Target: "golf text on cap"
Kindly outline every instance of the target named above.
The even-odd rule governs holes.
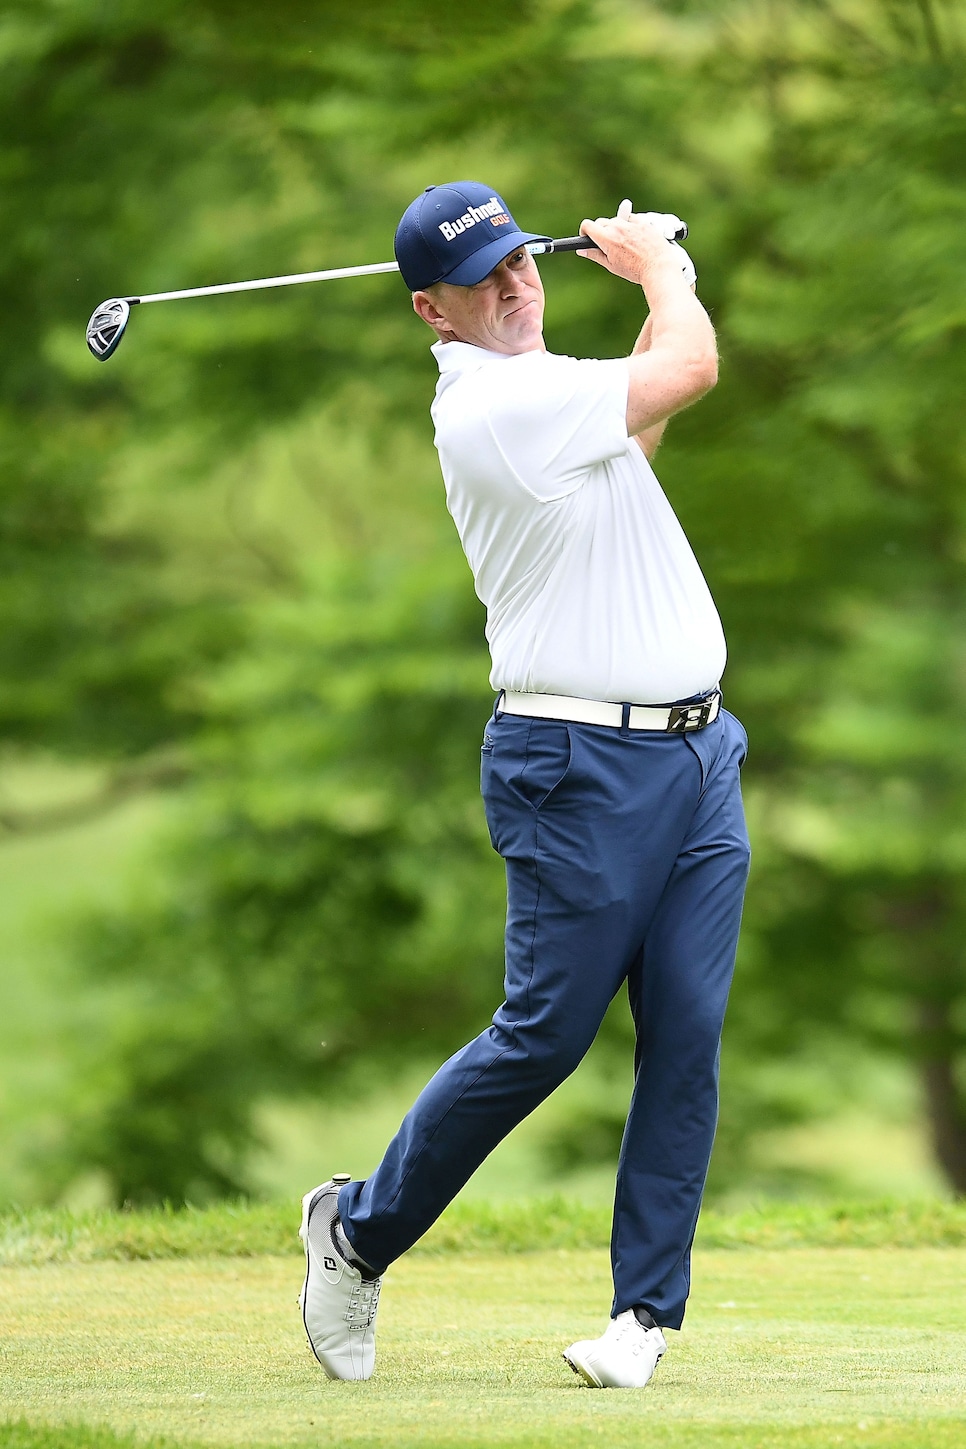
[[[490,220],[494,226],[498,226],[510,223],[511,218],[503,209],[503,204],[497,196],[493,196],[479,208],[471,206],[462,216],[453,222],[445,221],[439,224],[439,229],[446,240],[451,241],[481,220]]]

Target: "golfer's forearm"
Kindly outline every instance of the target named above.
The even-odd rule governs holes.
[[[635,440],[649,461],[653,460],[661,443],[667,424],[668,419],[664,419],[663,421],[641,431],[635,436]]]
[[[709,376],[708,387],[713,386],[717,376],[717,353],[714,329],[702,304],[672,263],[670,268],[652,269],[642,283],[649,308],[650,332],[647,351],[668,350],[678,358],[682,368],[699,370]]]
[[[715,385],[717,378],[717,354],[713,328],[704,308],[676,270],[661,265],[648,269],[642,283],[650,307],[649,328],[643,329],[628,363],[629,380],[626,422],[629,435],[638,436],[695,402]],[[655,445],[650,445],[645,451],[650,455]]]
[[[640,355],[647,352],[651,348],[652,332],[652,318],[650,312],[644,322],[634,346],[631,355]]]
[[[653,459],[661,442],[667,423],[667,418],[660,422],[635,434],[635,440],[649,461]],[[632,352],[632,356],[639,356],[648,352],[651,346],[652,332],[652,319],[649,313],[641,329]]]

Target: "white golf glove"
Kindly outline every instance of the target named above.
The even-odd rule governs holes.
[[[693,286],[696,282],[696,271],[690,256],[678,243],[689,235],[687,225],[678,217],[673,214],[651,212],[643,213],[634,213],[631,199],[624,199],[620,204],[617,211],[617,217],[623,219],[636,216],[647,221],[659,229],[668,242],[672,244],[680,256],[682,269],[686,282]]]
[[[682,270],[685,280],[690,286],[695,286],[697,279],[696,269],[690,256],[683,247],[676,243],[672,243],[674,250],[679,254]]]

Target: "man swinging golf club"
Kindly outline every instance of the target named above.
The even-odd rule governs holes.
[[[583,254],[643,291],[650,311],[630,357],[583,361],[547,352],[543,338],[544,294],[528,241],[497,194],[474,182],[431,187],[407,208],[396,233],[396,256],[417,313],[435,331],[440,378],[432,411],[448,504],[486,609],[496,705],[482,744],[482,787],[491,839],[508,873],[505,999],[487,1029],[442,1066],[419,1097],[376,1170],[365,1183],[338,1176],[305,1195],[302,1228],[308,1266],[300,1304],[310,1344],[330,1378],[365,1379],[373,1372],[375,1316],[382,1272],[426,1231],[499,1141],[574,1070],[593,1041],[609,1003],[626,980],[637,1035],[635,1084],[620,1156],[612,1234],[613,1306],[602,1338],[574,1343],[563,1356],[590,1386],[644,1387],[666,1347],[662,1327],[680,1328],[689,1289],[690,1251],[715,1130],[719,1041],[735,955],[749,854],[738,780],[747,744],[741,724],[720,707],[725,644],[716,608],[688,542],[649,465],[668,419],[715,386],[714,330],[661,226],[622,203],[617,216],[582,223],[597,249]]]

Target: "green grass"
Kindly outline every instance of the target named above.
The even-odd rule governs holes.
[[[50,1263],[85,1263],[109,1260],[150,1260],[195,1257],[254,1257],[270,1254],[298,1254],[301,1250],[296,1234],[299,1216],[297,1203],[237,1203],[175,1211],[163,1209],[127,1212],[34,1209],[0,1215],[0,1266],[38,1266]],[[779,1248],[799,1246],[886,1247],[966,1247],[966,1205],[937,1200],[918,1203],[770,1204],[729,1215],[706,1210],[698,1228],[700,1248]],[[418,1255],[495,1251],[513,1253],[552,1249],[589,1249],[607,1247],[611,1214],[603,1207],[585,1205],[559,1196],[490,1204],[473,1201],[455,1203],[413,1252]]]
[[[653,1384],[645,1391],[589,1391],[564,1366],[559,1351],[574,1337],[599,1333],[608,1313],[608,1262],[601,1249],[409,1256],[387,1275],[380,1325],[378,1374],[367,1384],[328,1383],[307,1351],[295,1302],[301,1267],[291,1256],[70,1263],[7,1268],[0,1275],[0,1418],[23,1422],[0,1432],[0,1443],[30,1449],[118,1449],[100,1430],[181,1446],[406,1446],[411,1449],[583,1449],[590,1441],[627,1449],[655,1440],[665,1449],[816,1449],[835,1444],[921,1449],[960,1449],[966,1438],[966,1254],[955,1248],[701,1249],[696,1255],[693,1299],[684,1333],[669,1335],[671,1349]]]
[[[137,1438],[131,1435],[116,1435],[111,1430],[81,1424],[55,1425],[31,1424],[24,1419],[0,1423],[0,1446],[4,1449],[169,1449],[171,1441]]]

